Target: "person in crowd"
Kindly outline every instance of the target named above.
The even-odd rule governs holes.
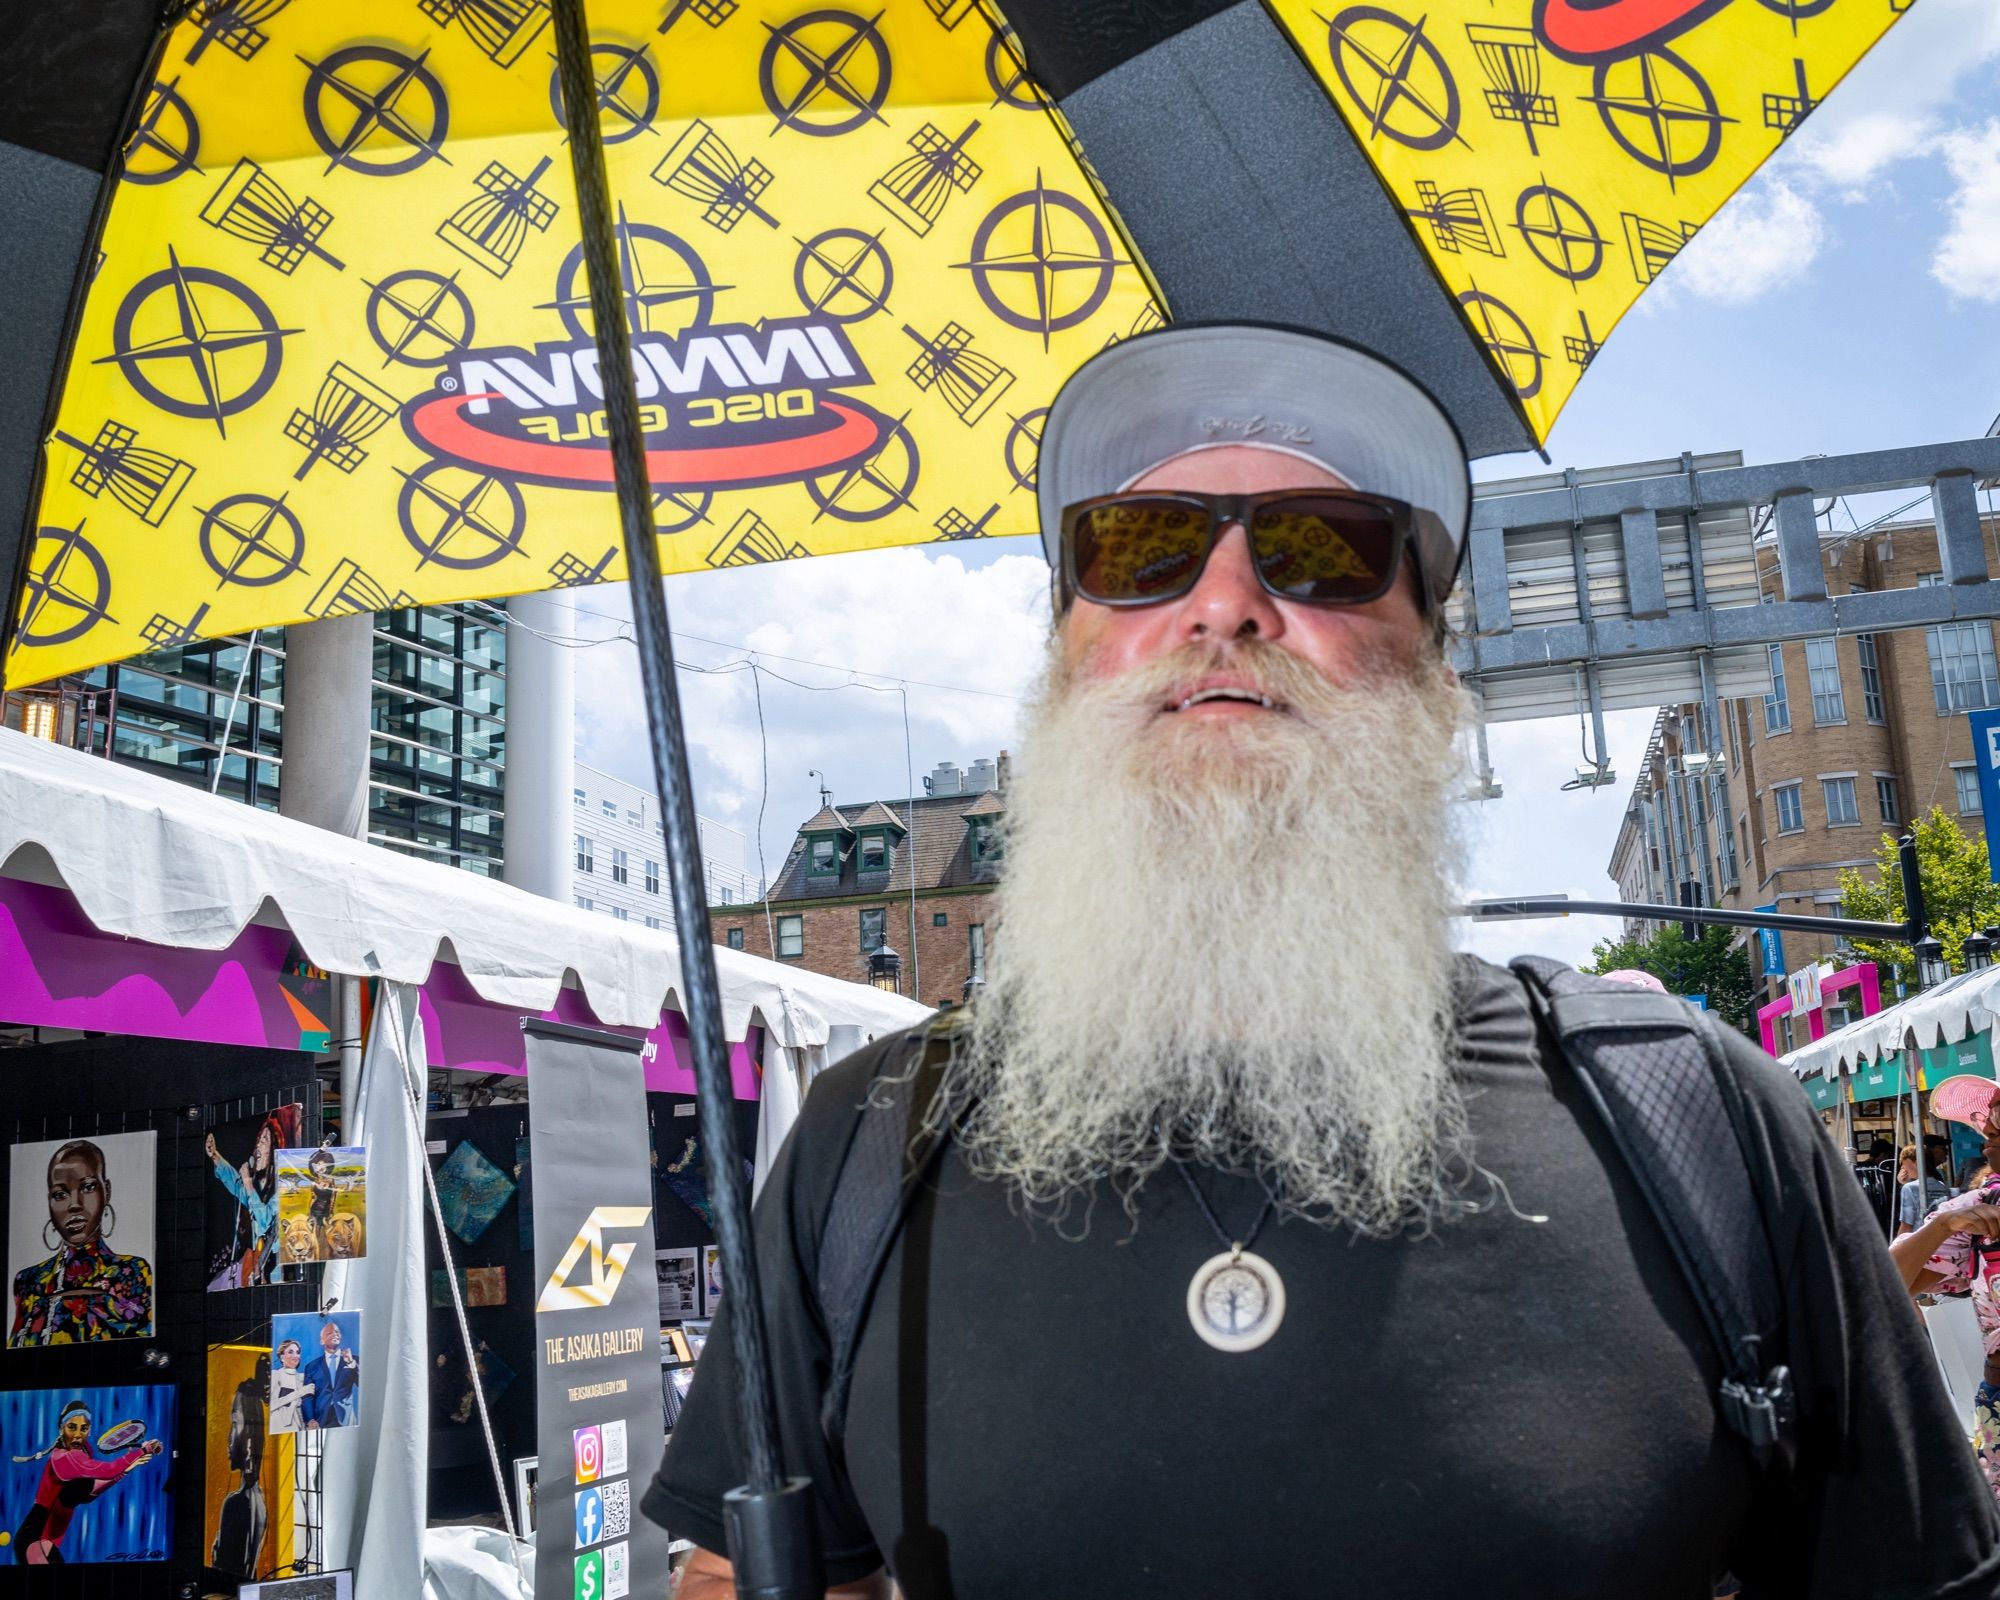
[[[307,1421],[306,1408],[317,1388],[301,1369],[302,1347],[296,1339],[281,1340],[274,1353],[277,1362],[271,1371],[271,1390],[269,1426],[272,1433],[294,1433],[302,1430]]]
[[[78,1508],[98,1498],[138,1466],[163,1453],[159,1439],[148,1439],[112,1459],[97,1458],[91,1443],[92,1414],[86,1402],[76,1398],[64,1404],[59,1415],[56,1441],[39,1453],[13,1456],[15,1463],[45,1461],[35,1496],[11,1541],[16,1560],[27,1566],[66,1565],[60,1548]]]
[[[343,1346],[340,1325],[331,1316],[322,1322],[319,1334],[321,1353],[303,1368],[306,1381],[311,1390],[305,1405],[305,1419],[309,1428],[332,1428],[350,1426],[355,1422],[358,1403],[359,1367],[354,1351]]]
[[[1898,1237],[1912,1232],[1932,1206],[1951,1195],[1953,1191],[1938,1174],[1938,1168],[1931,1164],[1919,1179],[1918,1146],[1909,1143],[1901,1150],[1898,1174]],[[1927,1158],[1934,1155],[1934,1148],[1927,1142],[1924,1152]]]
[[[1992,1171],[1991,1165],[1982,1154],[1966,1159],[1960,1166],[1958,1174],[1957,1189],[1962,1192],[1979,1186]]]
[[[223,1287],[253,1287],[275,1281],[278,1254],[276,1152],[283,1138],[283,1125],[276,1115],[266,1117],[259,1129],[250,1156],[239,1166],[232,1166],[222,1155],[213,1134],[208,1135],[204,1146],[215,1177],[237,1202],[232,1253]]]
[[[1899,1188],[1895,1175],[1896,1149],[1892,1141],[1878,1134],[1871,1139],[1866,1151],[1855,1156],[1855,1176],[1863,1191],[1870,1212],[1875,1217],[1885,1236],[1893,1237]]]
[[[1007,801],[1006,875],[983,994],[953,1016],[934,1122],[944,1147],[910,1198],[861,1320],[843,1426],[828,1437],[828,1316],[816,1293],[830,1201],[870,1088],[914,1064],[910,1035],[880,1040],[819,1077],[759,1197],[754,1230],[783,1472],[811,1480],[807,1502],[834,1593],[924,1600],[1147,1599],[1189,1588],[1279,1599],[1322,1594],[1688,1600],[1734,1571],[1748,1597],[1992,1596],[2000,1586],[2000,1514],[1964,1450],[1935,1366],[1859,1191],[1795,1081],[1747,1040],[1721,1029],[1716,1059],[1757,1142],[1764,1225],[1781,1268],[1782,1348],[1802,1412],[1792,1466],[1779,1485],[1722,1417],[1719,1356],[1689,1285],[1629,1166],[1550,1046],[1518,974],[1453,951],[1461,875],[1453,834],[1465,702],[1440,645],[1471,507],[1466,456],[1441,408],[1394,366],[1332,339],[1270,326],[1189,324],[1125,338],[1083,364],[1045,418],[1037,480],[1058,616]],[[741,1375],[727,1327],[748,1286],[727,1300],[643,1509],[695,1545],[680,1600],[724,1600],[734,1592],[724,1498],[746,1481],[734,1411]],[[1654,1001],[1605,985],[1606,1010]],[[1690,1107],[1729,1140],[1719,1103]]]
[[[1911,1295],[1939,1294],[1969,1297],[1976,1313],[1985,1353],[1985,1370],[1974,1401],[1973,1439],[1974,1453],[1996,1497],[2000,1497],[2000,1178],[1991,1175],[1991,1164],[2000,1157],[2000,1105],[1995,1105],[1998,1086],[1991,1080],[1966,1076],[1945,1080],[1931,1093],[1931,1114],[1972,1127],[1986,1142],[1983,1158],[1990,1172],[1983,1181],[1936,1205],[1919,1226],[1894,1242],[1890,1253]]]
[[[20,1270],[13,1279],[14,1316],[8,1342],[12,1349],[153,1336],[154,1284],[151,1264],[141,1256],[119,1254],[110,1244],[117,1220],[112,1181],[102,1149],[90,1140],[72,1140],[56,1148],[46,1168],[47,1217],[41,1236],[51,1256]]]

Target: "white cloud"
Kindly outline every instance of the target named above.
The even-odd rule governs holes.
[[[901,797],[942,759],[962,765],[997,754],[1013,737],[1020,696],[1039,664],[1048,619],[1047,568],[1039,555],[1006,555],[974,567],[953,554],[894,549],[670,578],[666,588],[681,661],[692,666],[721,667],[753,653],[767,670],[754,687],[750,672],[679,675],[698,810],[753,835],[768,769],[763,835],[767,870],[774,873],[800,822],[818,807],[816,768],[840,801]],[[580,651],[577,664],[578,754],[587,762],[649,787],[653,786],[634,646],[611,642]],[[608,637],[630,616],[627,592],[620,584],[571,596],[581,636]],[[907,763],[899,679],[908,683],[909,738]],[[757,698],[761,687],[764,728],[760,738]]]
[[[1947,168],[1957,187],[1947,203],[1949,225],[1934,254],[1930,273],[1953,294],[1984,301],[2000,300],[2000,120],[1989,120],[1981,128],[1954,132],[1940,141]]]
[[[1818,255],[1826,236],[1826,224],[1816,204],[1782,180],[1754,185],[1731,200],[1672,261],[1667,282],[1699,297],[1728,304],[1745,304],[1772,290],[1799,281]]]

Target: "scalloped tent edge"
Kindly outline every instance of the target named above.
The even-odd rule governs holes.
[[[576,989],[604,1026],[652,1028],[665,1010],[681,1010],[679,944],[676,935],[605,918],[473,874],[340,836],[75,750],[0,729],[0,875],[63,887],[98,931],[170,947],[224,950],[252,923],[286,928],[309,960],[326,971],[422,985],[440,961],[456,965],[482,1000],[526,1013],[550,1010],[562,988]],[[726,1036],[737,1042],[759,1025],[781,1046],[802,1050],[826,1044],[834,1028],[854,1027],[871,1037],[908,1027],[930,1013],[914,1000],[717,947]]]
[[[2000,966],[1956,975],[1934,989],[1911,997],[1872,1016],[1860,1018],[1837,1031],[1777,1058],[1799,1080],[1856,1074],[1864,1064],[1910,1048],[1931,1050],[1992,1029],[2000,1018]]]

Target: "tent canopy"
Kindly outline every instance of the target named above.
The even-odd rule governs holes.
[[[2000,966],[1955,975],[1944,983],[1779,1057],[1781,1063],[1800,1079],[1854,1074],[1864,1064],[1911,1047],[1928,1050],[1992,1029],[2000,1016]]]
[[[372,846],[70,749],[0,729],[0,875],[65,887],[97,930],[157,944],[207,950],[226,949],[250,922],[287,928],[309,960],[326,971],[422,985],[438,960],[454,962],[481,998],[514,1010],[545,1012],[565,985],[580,990],[594,1015],[607,1026],[652,1028],[664,1009],[679,1010],[680,954],[675,935],[601,917],[456,869]],[[727,1038],[738,1042],[757,1024],[788,1049],[824,1046],[834,1028],[855,1028],[866,1038],[906,1027],[928,1015],[927,1007],[892,994],[721,948],[716,950]]]

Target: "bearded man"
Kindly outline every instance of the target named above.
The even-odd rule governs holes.
[[[787,1471],[807,1476],[827,1576],[838,1595],[970,1600],[1168,1596],[1472,1595],[1566,1600],[1702,1600],[1733,1569],[1749,1596],[1982,1597],[2000,1592],[2000,1524],[1861,1196],[1794,1083],[1739,1038],[1726,1057],[1782,1181],[1766,1223],[1783,1277],[1784,1347],[1804,1418],[1794,1469],[1767,1472],[1717,1412],[1720,1359],[1667,1238],[1605,1128],[1559,1073],[1515,974],[1452,951],[1454,740],[1464,708],[1443,652],[1442,608],[1460,562],[1471,498],[1465,453],[1443,410],[1408,376],[1351,346],[1293,330],[1244,325],[1171,328],[1117,344],[1075,374],[1046,419],[1038,486],[1058,619],[1007,800],[1007,873],[984,993],[956,1030],[927,1123],[935,1136],[860,1324],[842,1428],[824,1426],[832,1345],[816,1290],[838,1176],[871,1093],[912,1070],[909,1040],[882,1041],[821,1076],[762,1192],[754,1223]],[[698,1545],[681,1600],[732,1594],[721,1497],[740,1482],[729,1337],[715,1330],[645,1510]]]

